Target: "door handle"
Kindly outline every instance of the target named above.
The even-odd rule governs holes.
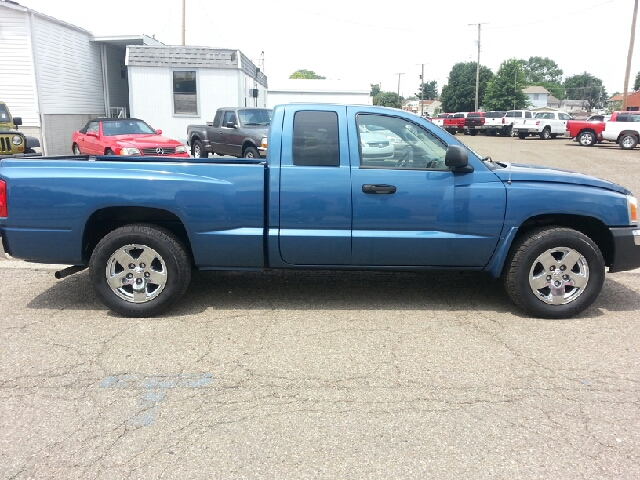
[[[368,194],[392,194],[396,192],[396,187],[392,185],[387,185],[363,184],[362,189],[363,193]]]

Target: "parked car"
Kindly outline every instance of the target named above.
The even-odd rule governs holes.
[[[389,131],[387,135],[385,131],[373,132],[368,129],[366,125],[362,124],[359,127],[361,152],[364,159],[373,160],[387,160],[393,158],[395,154],[395,145],[391,141],[404,143],[401,138]],[[391,136],[395,135],[396,139]]]
[[[546,111],[542,112],[538,112],[533,119],[526,119],[521,123],[515,123],[511,129],[521,140],[531,135],[536,135],[545,140],[565,135],[567,122],[571,119],[570,115],[565,112],[551,111]]]
[[[621,149],[634,149],[640,140],[640,112],[634,111],[625,111],[623,112],[613,112],[610,121],[605,122],[605,128],[602,134],[604,140],[612,141],[618,143]]]
[[[470,134],[468,135],[475,136],[480,131],[484,131],[485,127],[485,112],[469,112],[466,117],[464,126],[465,134]]]
[[[191,148],[194,157],[206,158],[209,154],[230,155],[237,157],[252,158],[266,157],[267,151],[267,134],[270,126],[272,110],[266,108],[222,107],[217,110],[212,123],[204,125],[187,125],[187,143]]]
[[[505,119],[506,111],[487,111],[484,116],[484,124],[485,128],[484,131],[486,135],[490,136],[494,136],[498,134],[504,135],[508,135],[511,129],[510,125],[507,125]]]
[[[175,140],[161,135],[163,130],[155,130],[142,120],[134,118],[96,118],[89,121],[84,128],[72,134],[72,150],[75,155],[113,155],[136,156],[148,156],[189,157],[186,146]]]
[[[4,102],[0,101],[0,155],[21,154],[26,154],[35,153],[34,147],[40,147],[39,140],[34,137],[27,136],[18,130],[18,126],[22,125],[22,117],[12,117],[8,107]]]

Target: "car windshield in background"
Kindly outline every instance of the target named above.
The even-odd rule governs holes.
[[[145,122],[132,120],[120,120],[118,121],[113,121],[103,122],[102,126],[103,130],[103,135],[109,136],[136,134],[156,134],[156,132],[148,125]]]
[[[269,126],[271,121],[272,110],[258,109],[244,109],[242,110],[238,110],[238,114],[240,118],[242,125],[250,125],[265,126]]]

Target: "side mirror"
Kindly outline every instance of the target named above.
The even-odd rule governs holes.
[[[89,136],[97,138],[98,136],[97,132],[90,131],[86,133],[86,136]]]
[[[228,128],[235,128],[236,126],[237,125],[233,122],[227,122],[225,126]]]
[[[468,156],[467,152],[463,147],[456,145],[450,145],[447,149],[445,156],[445,166],[452,168],[457,168],[466,167],[468,164]]]
[[[162,134],[162,130],[160,129],[156,129],[158,130],[155,130],[157,135],[161,135]]]
[[[13,122],[14,126],[18,126],[22,125],[22,118],[20,117],[13,117]]]

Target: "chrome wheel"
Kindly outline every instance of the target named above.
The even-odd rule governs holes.
[[[151,301],[163,291],[167,283],[167,268],[165,262],[156,250],[145,245],[137,244],[129,244],[121,247],[112,254],[106,264],[106,277],[108,285],[117,296],[130,303],[143,303]]]
[[[529,285],[534,294],[538,298],[547,304],[554,305],[563,305],[573,302],[584,292],[589,280],[589,269],[587,259],[576,250],[566,247],[557,247],[545,251],[534,260],[529,275]]]
[[[596,142],[596,138],[594,134],[590,132],[581,132],[578,137],[578,141],[581,146],[591,146],[595,144]]]
[[[201,145],[198,143],[197,142],[194,146],[193,152],[193,156],[197,158],[200,158],[201,156]]]

